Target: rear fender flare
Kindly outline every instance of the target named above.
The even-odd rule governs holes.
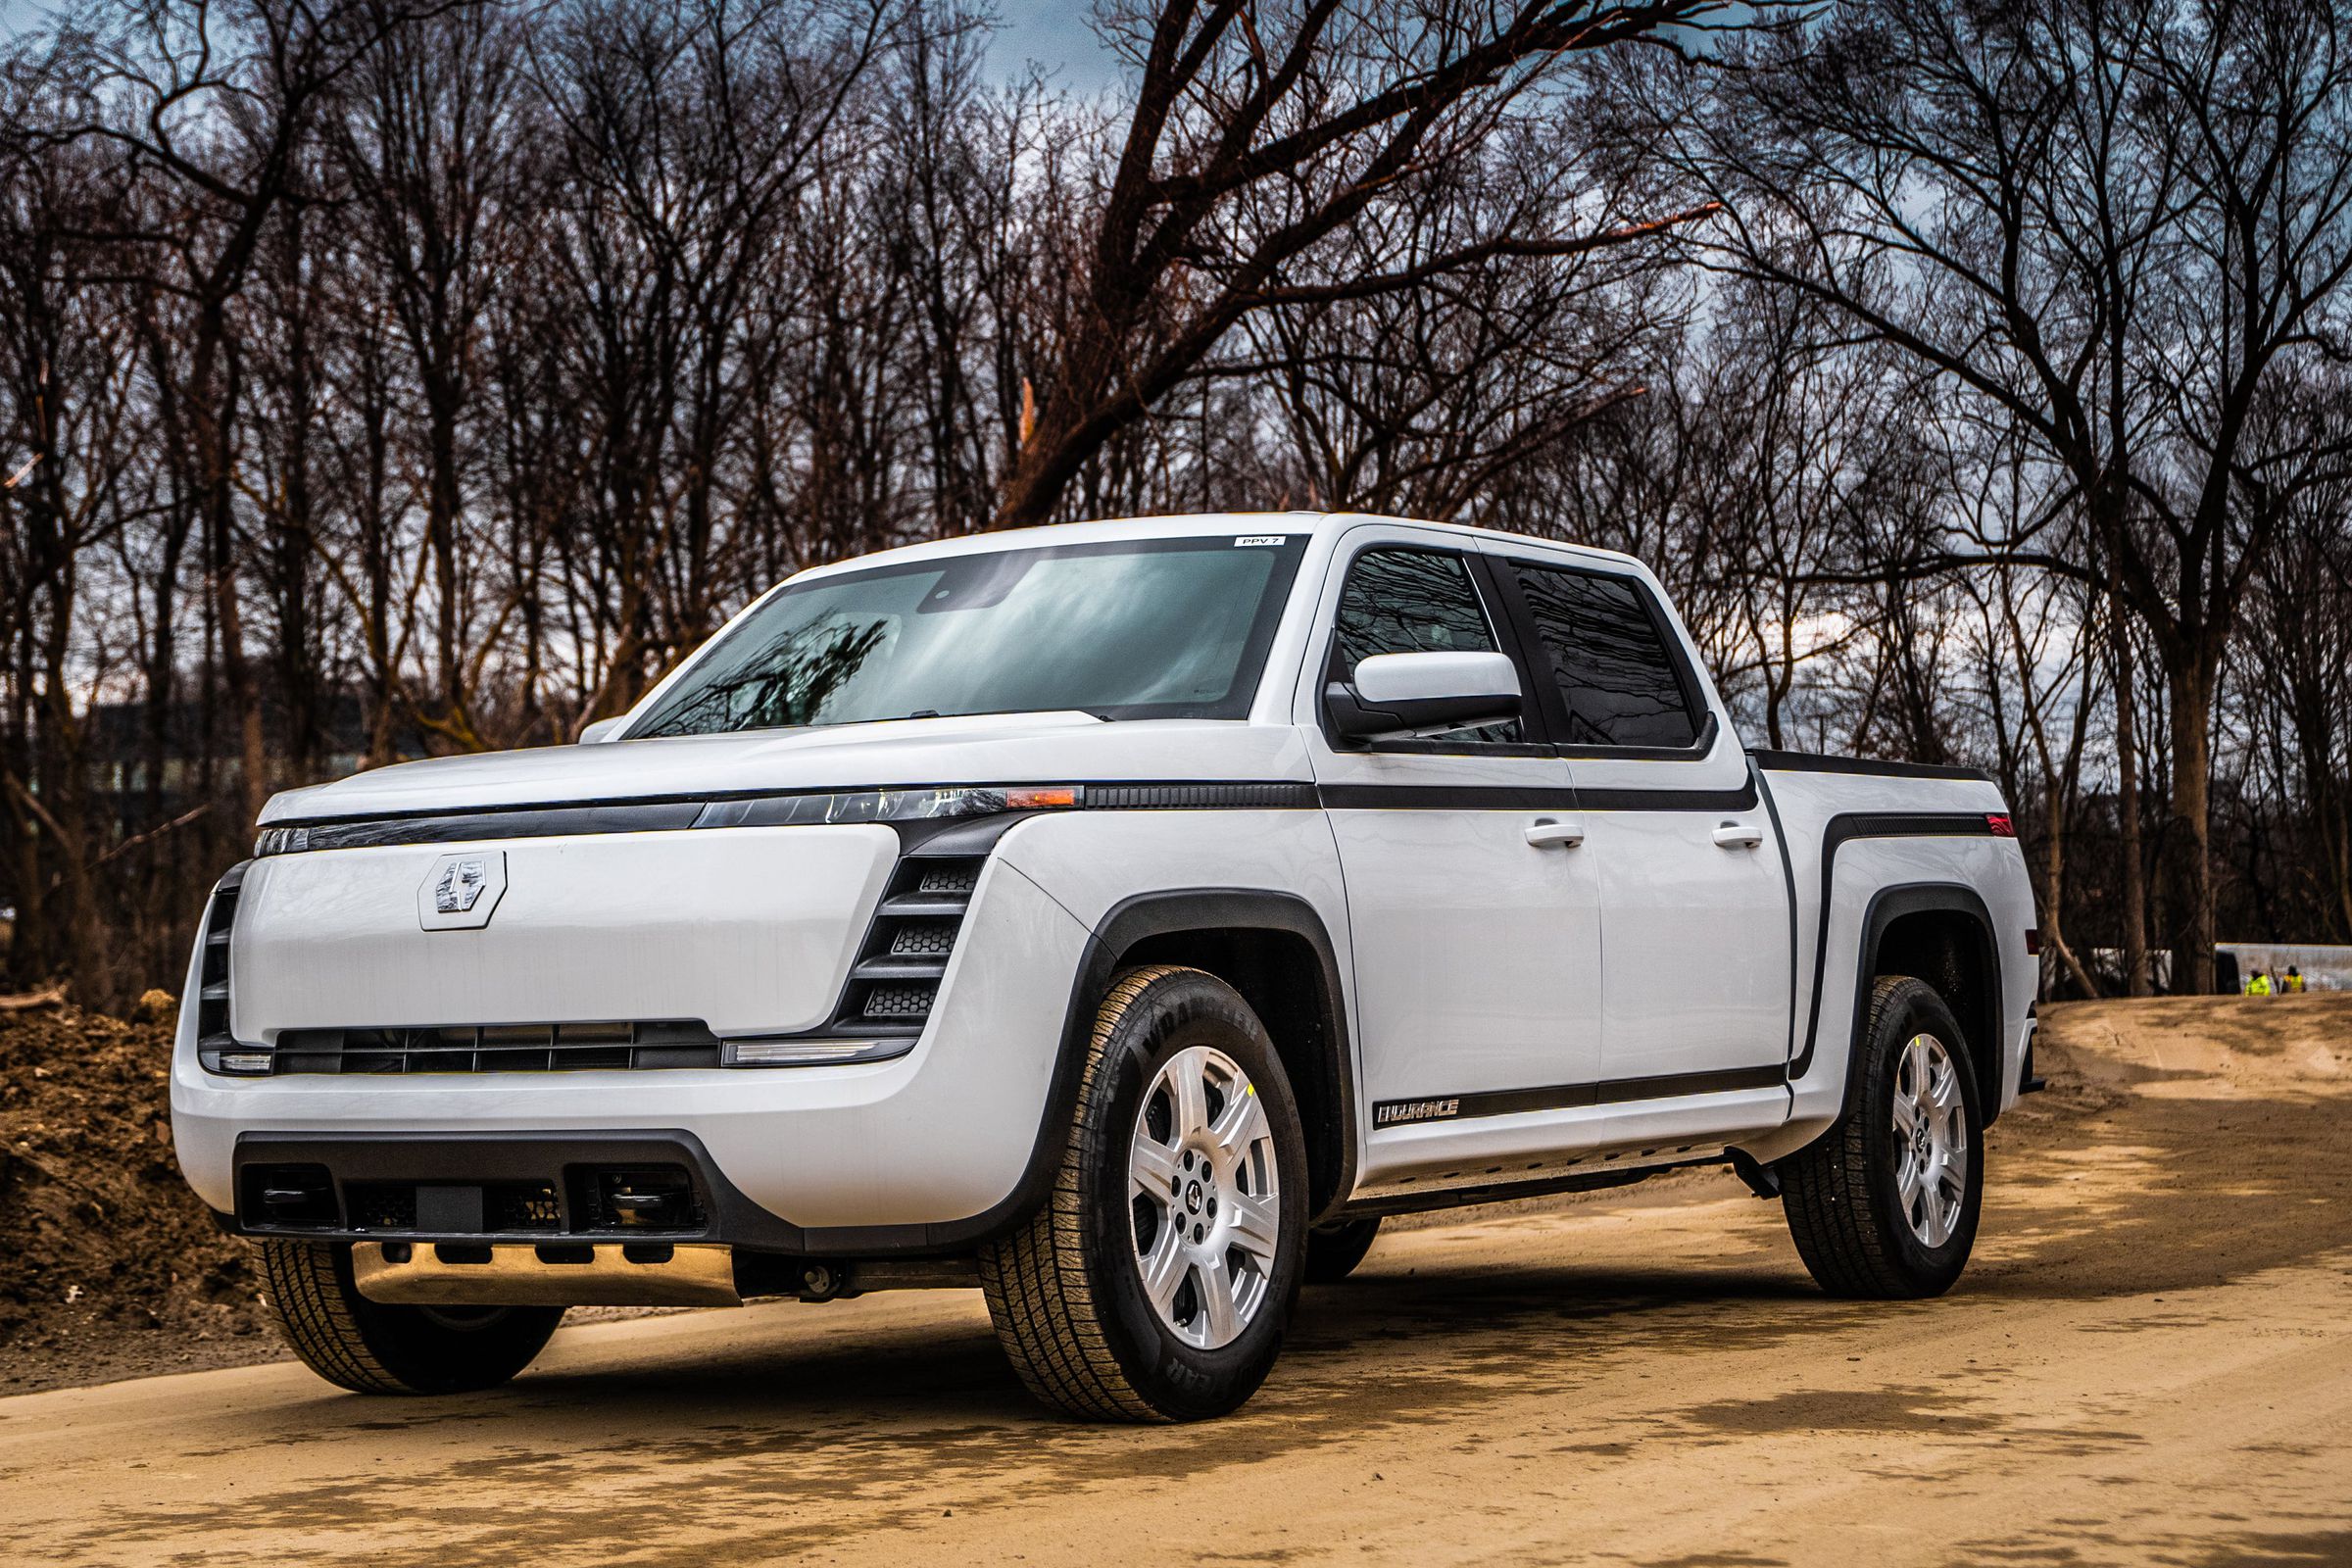
[[[1969,999],[1946,999],[1967,1037],[1962,1043],[1981,1085],[1999,1076],[2005,1028],[2002,972],[1991,913],[1977,891],[1960,883],[1921,882],[1888,886],[1874,893],[1864,914],[1844,1075],[1842,1112],[1851,1113],[1860,1091],[1862,1047],[1884,936],[1897,919],[1917,913],[1939,912],[1961,915],[1974,932],[1986,984],[1972,1005],[1959,1004]],[[1984,1122],[1989,1126],[1998,1108],[1998,1095],[1984,1100]]]

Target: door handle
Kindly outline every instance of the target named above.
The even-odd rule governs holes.
[[[1525,840],[1530,845],[1539,849],[1554,847],[1573,848],[1583,844],[1585,833],[1580,821],[1544,817],[1534,820],[1524,831]]]
[[[1762,843],[1763,830],[1760,825],[1726,821],[1712,831],[1712,840],[1716,846],[1727,849],[1755,848]]]

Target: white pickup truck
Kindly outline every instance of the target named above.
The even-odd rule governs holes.
[[[189,1183],[229,1228],[255,1239],[291,1346],[327,1379],[362,1392],[451,1392],[503,1382],[534,1358],[566,1305],[828,1298],[892,1287],[976,1285],[1026,1386],[1065,1412],[1123,1421],[1205,1418],[1238,1406],[1269,1373],[1301,1282],[1345,1276],[1386,1214],[1620,1183],[1680,1166],[1725,1163],[1785,1207],[1799,1253],[1825,1289],[1855,1298],[1932,1297],[1961,1273],[1978,1224],[1985,1126],[2033,1082],[2035,912],[2002,797],[1979,773],[1745,750],[1654,578],[1635,560],[1528,537],[1377,516],[1279,514],[1089,523],[915,546],[801,573],[756,602],[641,701],[569,747],[416,761],[275,798],[256,850],[213,894],[187,980],[172,1074],[174,1143]]]

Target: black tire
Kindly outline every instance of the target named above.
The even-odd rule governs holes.
[[[1229,1413],[1256,1392],[1276,1359],[1304,1266],[1306,1161],[1295,1100],[1270,1038],[1245,999],[1209,973],[1187,968],[1154,965],[1118,975],[1101,1005],[1088,1048],[1073,1124],[1049,1199],[1027,1222],[979,1252],[980,1279],[1000,1341],[1026,1388],[1049,1406],[1085,1419],[1137,1422],[1197,1420]],[[1234,1340],[1216,1348],[1199,1348],[1181,1339],[1148,1298],[1138,1265],[1140,1239],[1129,1166],[1131,1142],[1158,1071],[1178,1051],[1210,1046],[1245,1071],[1265,1113],[1277,1176],[1276,1236],[1260,1300]]]
[[[438,1395],[476,1391],[503,1384],[524,1369],[545,1347],[564,1312],[563,1307],[433,1307],[374,1302],[360,1295],[354,1284],[350,1245],[274,1240],[260,1243],[262,1274],[286,1343],[306,1364],[328,1382],[361,1394]]]
[[[1345,1280],[1366,1256],[1381,1227],[1381,1217],[1374,1216],[1313,1227],[1308,1234],[1304,1275],[1308,1284],[1332,1284]]]
[[[1815,1280],[1832,1296],[1858,1298],[1921,1298],[1941,1295],[1957,1281],[1968,1260],[1979,1222],[1984,1171],[1984,1123],[1976,1076],[1962,1032],[1940,995],[1917,979],[1892,975],[1876,980],[1862,1039],[1859,1087],[1843,1117],[1816,1143],[1778,1163],[1788,1223],[1800,1255]],[[1930,1246],[1914,1229],[1896,1179],[1905,1145],[1893,1126],[1897,1077],[1907,1043],[1924,1033],[1940,1042],[1955,1070],[1968,1158],[1957,1219],[1941,1244]]]

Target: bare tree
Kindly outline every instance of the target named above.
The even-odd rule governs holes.
[[[1396,189],[1466,155],[1553,81],[1561,60],[1660,37],[1717,15],[1716,1],[1451,0],[1413,10],[1348,0],[1293,0],[1281,6],[1173,0],[1155,8],[1106,11],[1102,26],[1136,68],[1133,102],[1102,191],[1071,237],[1067,282],[1052,303],[1050,365],[997,510],[1000,526],[1046,522],[1082,466],[1200,368],[1243,318],[1267,307],[1355,300],[1425,287],[1496,257],[1563,257],[1646,238],[1690,214],[1630,215],[1594,209],[1569,169],[1448,248],[1372,270],[1352,270],[1347,240],[1382,220]]]
[[[2296,0],[2194,11],[2089,0],[2043,8],[1918,8],[1872,0],[1740,55],[1740,86],[1706,116],[1671,115],[1688,72],[1652,78],[1650,128],[1694,189],[1726,209],[1691,244],[1704,263],[1820,299],[2032,433],[2069,479],[2058,508],[2009,520],[1958,560],[1991,553],[2092,579],[2084,558],[2051,549],[2044,532],[2079,508],[2095,539],[2103,577],[2151,636],[2166,678],[2171,740],[2167,881],[2178,980],[2210,989],[2214,920],[2207,836],[2215,684],[2252,564],[2264,552],[2269,521],[2231,499],[2241,468],[2300,461],[2250,447],[2250,418],[2269,385],[2302,357],[2336,350],[2342,280],[2352,265],[2352,77],[2332,7]]]

